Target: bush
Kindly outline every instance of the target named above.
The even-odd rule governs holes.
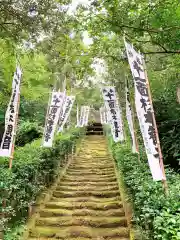
[[[25,121],[21,121],[18,127],[16,139],[16,146],[23,146],[28,143],[32,142],[32,141],[41,137],[43,132],[43,128],[38,125],[39,124],[35,122]]]
[[[12,170],[8,170],[8,159],[1,159],[0,164],[0,211],[5,217],[1,217],[0,221],[0,225],[4,228],[7,222],[19,220],[27,215],[28,210],[28,206],[34,203],[37,197],[44,188],[53,182],[57,175],[61,161],[67,153],[71,153],[72,145],[76,143],[76,140],[80,137],[81,133],[79,129],[68,134],[63,135],[57,137],[53,148],[41,148],[41,140],[36,140],[30,144],[27,144],[23,147],[16,150],[13,162],[13,166]],[[2,205],[4,201],[5,205]]]
[[[139,164],[138,158],[136,154],[132,154],[130,148],[126,145],[115,144],[111,142],[111,146],[114,157],[117,163],[118,168],[122,172],[123,178],[129,192],[129,196],[131,196],[134,210],[134,217],[135,223],[145,229],[149,237],[148,239],[167,240],[180,240],[180,175],[176,173],[172,170],[167,168],[166,173],[168,181],[169,191],[168,197],[165,197],[161,182],[157,182],[153,181],[150,172],[146,157],[141,155],[141,161]]]

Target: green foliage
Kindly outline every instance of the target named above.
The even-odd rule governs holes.
[[[130,148],[125,145],[111,143],[112,151],[118,167],[122,174],[130,195],[132,199],[134,210],[134,220],[136,224],[142,227],[142,229],[146,230],[149,237],[148,239],[167,240],[173,239],[178,240],[180,235],[180,180],[180,176],[174,172],[170,169],[166,168],[166,173],[168,181],[169,193],[167,197],[165,197],[162,187],[161,183],[153,181],[150,172],[145,156],[141,156],[141,162],[138,161],[138,157],[136,154],[132,154]]]
[[[12,170],[8,170],[8,159],[1,160],[0,165],[0,212],[3,212],[5,217],[1,219],[1,226],[5,226],[9,221],[14,222],[18,219],[20,219],[27,216],[28,206],[33,204],[38,196],[46,186],[49,186],[55,179],[58,173],[61,162],[64,158],[66,154],[71,153],[73,143],[75,145],[77,139],[81,136],[81,132],[78,129],[71,132],[61,136],[57,136],[55,143],[53,148],[45,148],[41,147],[41,140],[36,140],[30,144],[27,144],[23,147],[16,150],[13,162],[13,166]],[[3,208],[3,202],[5,202],[5,206]]]
[[[33,140],[41,137],[43,132],[43,131],[42,127],[39,126],[37,122],[34,122],[24,121],[20,123],[17,130],[16,141],[16,146],[23,146],[28,143],[32,142]]]
[[[64,14],[64,10],[59,7],[57,12],[58,2],[62,4],[66,4],[70,1],[63,0],[59,1],[50,0],[40,1],[25,1],[21,0],[13,2],[9,0],[1,2],[1,9],[0,32],[0,36],[15,41],[21,41],[23,37],[24,39],[30,36],[36,38],[34,37],[38,37],[43,32],[47,34],[58,29],[57,20],[60,26]]]
[[[94,57],[98,57],[104,60],[107,72],[104,83],[115,85],[122,107],[125,107],[125,99],[124,95],[125,83],[125,75],[127,76],[131,89],[134,93],[132,77],[125,53],[123,38],[124,34],[130,42],[134,44],[135,48],[143,53],[146,62],[149,80],[152,92],[152,97],[154,102],[155,112],[158,124],[163,151],[166,163],[177,169],[179,168],[179,147],[178,140],[180,135],[180,131],[178,127],[178,120],[180,117],[180,110],[176,94],[180,85],[179,74],[180,63],[179,58],[179,42],[180,30],[179,25],[180,21],[179,0],[167,0],[161,1],[157,0],[149,1],[133,1],[129,0],[123,1],[118,0],[106,1],[94,1],[88,6],[79,8],[77,15],[79,29],[87,30],[94,43],[90,47],[90,52]]]

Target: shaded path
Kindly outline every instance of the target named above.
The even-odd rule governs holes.
[[[78,157],[72,161],[65,175],[56,188],[51,199],[40,212],[34,227],[30,231],[28,240],[38,239],[41,240],[51,239],[74,240],[83,240],[94,239],[101,240],[105,239],[124,240],[129,240],[129,229],[128,229],[124,211],[119,192],[118,185],[115,175],[114,165],[108,156],[107,148],[105,138],[102,136],[87,136],[83,143]]]

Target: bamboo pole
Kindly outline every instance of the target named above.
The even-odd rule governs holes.
[[[148,77],[147,72],[145,61],[143,56],[141,55],[142,56],[144,71],[145,72],[146,84],[148,91],[149,100],[151,105],[152,113],[153,123],[155,130],[156,137],[157,141],[157,145],[159,154],[159,160],[161,169],[163,174],[163,178],[164,178],[162,181],[163,188],[167,197],[168,193],[168,187],[166,179],[165,168],[164,169],[163,157],[161,149],[159,136],[156,122],[154,111],[152,100],[150,86]]]

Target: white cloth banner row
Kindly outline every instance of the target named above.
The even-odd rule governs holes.
[[[48,108],[46,119],[46,122],[44,131],[43,144],[41,144],[45,147],[52,147],[53,143],[54,136],[57,128],[58,122],[59,120],[59,132],[63,131],[63,128],[66,123],[71,111],[75,98],[75,96],[67,96],[66,97],[65,92],[53,92],[51,98]]]
[[[0,156],[6,157],[10,157],[11,155],[14,139],[16,132],[16,127],[18,115],[19,102],[20,94],[20,87],[22,75],[22,73],[21,69],[18,65],[14,74],[12,85],[12,93],[8,107],[6,112],[5,119],[5,131],[2,139],[0,151]]]
[[[137,52],[135,50],[132,45],[131,45],[125,41],[125,44],[129,62],[132,73],[134,79],[135,91],[135,102],[137,114],[139,121],[141,131],[143,138],[147,156],[148,157],[148,161],[152,175],[153,179],[156,181],[162,180],[164,179],[165,181],[165,176],[163,176],[163,173],[161,168],[157,144],[157,140],[154,123],[153,122],[153,113],[152,108],[149,97],[145,70],[144,69],[142,56]]]
[[[119,105],[118,100],[116,96],[115,88],[112,86],[106,86],[102,88],[102,93],[107,111],[107,115],[108,123],[109,123],[111,127],[111,131],[113,138],[115,142],[122,141],[124,140],[123,128],[122,117]]]

